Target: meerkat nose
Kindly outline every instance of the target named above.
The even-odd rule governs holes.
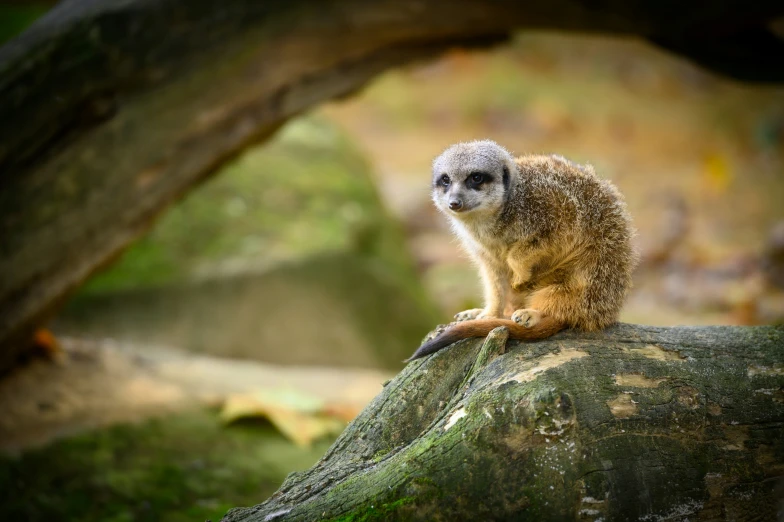
[[[454,211],[458,211],[462,209],[463,205],[463,204],[462,200],[458,199],[453,199],[455,200],[450,200],[449,205],[449,209]]]

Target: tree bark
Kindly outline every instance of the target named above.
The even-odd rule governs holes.
[[[248,144],[265,139],[290,117],[325,100],[349,94],[388,67],[433,56],[451,47],[487,45],[503,41],[514,28],[527,28],[593,31],[644,37],[697,60],[718,71],[747,80],[776,81],[784,80],[784,42],[773,37],[767,23],[784,12],[778,0],[732,1],[707,9],[700,4],[678,6],[677,18],[659,2],[644,0],[596,5],[577,0],[530,2],[468,0],[457,5],[445,0],[411,2],[343,0],[106,0],[69,0],[61,2],[26,32],[0,50],[0,370],[7,367],[33,330],[67,294],[148,228],[155,216]],[[714,53],[710,43],[723,42]]]
[[[223,522],[351,520],[776,520],[784,510],[784,327],[694,327],[660,328],[621,324],[599,333],[565,332],[539,343],[508,342],[503,355],[506,333],[500,328],[483,340],[462,341],[426,359],[410,363],[352,423],[318,463],[309,470],[290,475],[273,497],[256,507],[231,509]]]

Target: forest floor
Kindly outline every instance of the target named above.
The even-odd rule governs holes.
[[[322,455],[348,420],[354,417],[380,390],[391,373],[367,369],[312,367],[286,367],[198,355],[157,347],[124,345],[110,341],[94,342],[60,339],[61,347],[51,359],[35,358],[0,381],[0,485],[0,501],[9,520],[76,520],[85,521],[124,520],[176,521],[218,519],[232,506],[256,504],[271,495],[290,471],[310,467]],[[312,415],[313,405],[329,415]],[[309,429],[314,437],[300,439]]]

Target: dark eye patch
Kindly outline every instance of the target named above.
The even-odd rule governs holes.
[[[446,174],[442,174],[441,176],[437,177],[434,184],[437,186],[443,187],[447,187],[451,184],[451,180],[449,176]]]
[[[467,177],[466,182],[466,187],[474,189],[478,189],[482,184],[490,182],[493,180],[492,176],[489,174],[484,172],[480,172],[476,171],[478,172],[473,172]]]

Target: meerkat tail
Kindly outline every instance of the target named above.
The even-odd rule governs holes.
[[[403,362],[408,362],[434,353],[451,344],[463,339],[471,338],[484,337],[496,327],[503,326],[509,328],[509,338],[518,340],[531,341],[543,339],[551,336],[566,328],[565,324],[551,317],[544,316],[534,327],[524,327],[511,320],[497,319],[486,319],[472,320],[456,323],[448,327],[438,336],[424,343],[415,351],[413,355]]]

